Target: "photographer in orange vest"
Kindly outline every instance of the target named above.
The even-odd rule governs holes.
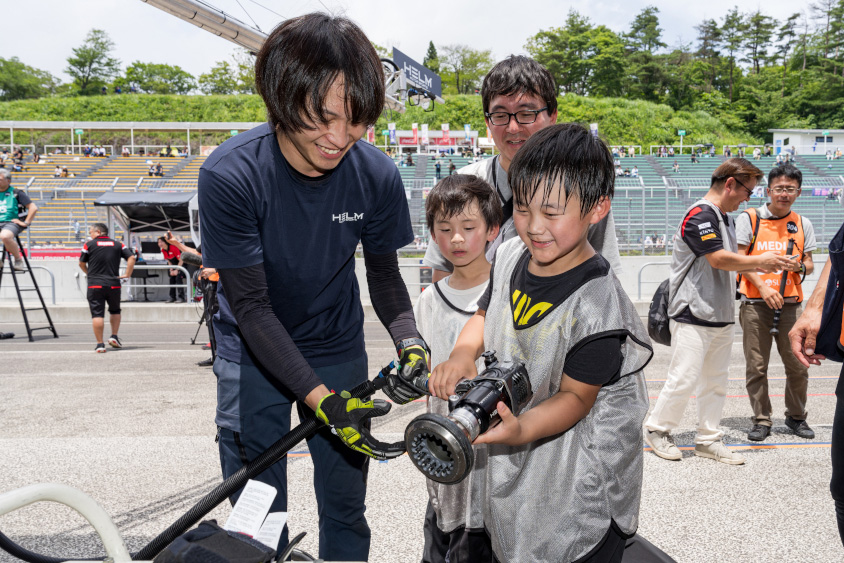
[[[802,173],[790,163],[772,168],[769,174],[767,192],[770,202],[758,208],[745,210],[736,220],[736,230],[739,253],[753,255],[774,251],[798,257],[799,263],[793,271],[766,274],[746,273],[739,276],[739,290],[741,302],[739,319],[743,332],[743,345],[746,362],[746,387],[753,412],[752,427],[748,434],[748,440],[763,441],[769,436],[772,425],[772,409],[768,387],[768,367],[772,342],[776,340],[778,350],[785,367],[786,378],[785,401],[785,424],[799,437],[812,440],[816,435],[806,422],[808,370],[793,354],[787,334],[800,315],[803,301],[802,280],[814,270],[812,252],[817,247],[814,230],[810,221],[790,209],[801,192]]]

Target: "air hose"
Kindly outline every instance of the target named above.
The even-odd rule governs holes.
[[[137,553],[132,555],[133,560],[151,560],[172,542],[198,522],[213,509],[243,487],[249,479],[254,478],[280,460],[297,444],[313,435],[324,425],[317,418],[309,418],[301,423],[267,449],[254,460],[240,469],[224,481],[199,501],[181,517]],[[62,558],[43,555],[28,550],[17,544],[0,532],[0,548],[14,556],[30,563],[61,563],[71,560],[85,560],[75,557]],[[361,383],[350,391],[351,397],[368,398],[387,384],[387,376],[394,366],[392,362],[384,368],[374,380]],[[373,417],[383,416],[389,412],[389,404],[386,409],[374,408]],[[106,556],[87,560],[102,561]]]

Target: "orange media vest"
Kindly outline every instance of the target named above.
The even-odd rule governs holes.
[[[751,230],[755,233],[750,245],[748,255],[759,255],[769,251],[778,251],[785,256],[789,237],[795,240],[792,255],[797,255],[801,261],[804,254],[805,240],[801,216],[793,211],[786,216],[778,219],[759,219],[756,208],[744,211],[750,216]],[[784,298],[796,297],[797,302],[802,302],[803,296],[800,273],[790,272],[786,280],[786,287],[783,293]],[[739,292],[750,299],[762,299],[758,289],[743,276],[739,276],[740,281]],[[776,291],[780,291],[782,271],[768,274],[758,274],[765,284]],[[760,222],[757,231],[756,221]]]

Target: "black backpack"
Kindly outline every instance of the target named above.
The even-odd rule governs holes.
[[[647,326],[649,335],[652,341],[667,346],[671,346],[671,336],[669,328],[669,324],[668,307],[670,299],[669,292],[669,283],[670,279],[666,279],[657,288],[651,301],[649,309]]]

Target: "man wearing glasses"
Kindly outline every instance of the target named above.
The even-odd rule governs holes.
[[[692,393],[696,395],[698,427],[695,442],[695,455],[733,465],[744,464],[744,458],[728,449],[722,442],[723,431],[719,429],[725,398],[731,350],[734,338],[735,272],[774,272],[782,269],[799,270],[799,261],[787,258],[778,251],[766,251],[750,255],[738,254],[735,225],[727,213],[736,211],[742,203],[749,200],[763,172],[743,158],[731,158],[720,165],[713,174],[710,189],[704,197],[690,207],[675,234],[670,276],[669,306],[672,358],[665,383],[653,408],[644,425],[644,438],[656,455],[664,459],[680,461],[682,457],[670,434],[680,423],[687,403]]]
[[[769,174],[767,193],[770,197],[770,202],[755,209],[749,209],[739,215],[736,221],[736,232],[739,252],[748,255],[759,255],[771,249],[787,253],[789,240],[793,240],[793,249],[789,254],[796,257],[798,264],[788,275],[782,288],[782,273],[760,274],[748,272],[740,276],[741,302],[739,320],[743,330],[743,344],[746,361],[746,386],[753,413],[753,425],[747,437],[751,441],[764,441],[770,433],[772,424],[772,408],[768,392],[767,372],[773,336],[770,331],[774,323],[775,311],[781,310],[776,338],[777,348],[785,366],[786,380],[785,403],[785,423],[799,438],[812,439],[816,436],[806,422],[806,409],[808,378],[808,368],[799,362],[791,350],[788,333],[800,315],[803,298],[802,279],[814,271],[812,252],[817,246],[813,226],[808,219],[792,211],[791,207],[801,192],[802,172],[790,164],[773,168]]]
[[[457,173],[475,175],[487,181],[496,189],[501,200],[505,219],[498,236],[487,248],[487,259],[492,261],[498,246],[503,242],[517,236],[512,219],[513,206],[512,194],[507,177],[510,163],[517,152],[533,134],[557,122],[557,88],[551,75],[545,67],[526,56],[511,56],[496,64],[484,79],[481,91],[485,120],[500,155],[462,167]],[[617,275],[621,272],[621,262],[615,234],[614,220],[611,211],[605,219],[589,228],[588,239],[592,247],[606,258]],[[444,258],[436,244],[430,241],[423,263],[433,268],[432,281],[436,282],[447,276],[453,268],[450,262]]]

